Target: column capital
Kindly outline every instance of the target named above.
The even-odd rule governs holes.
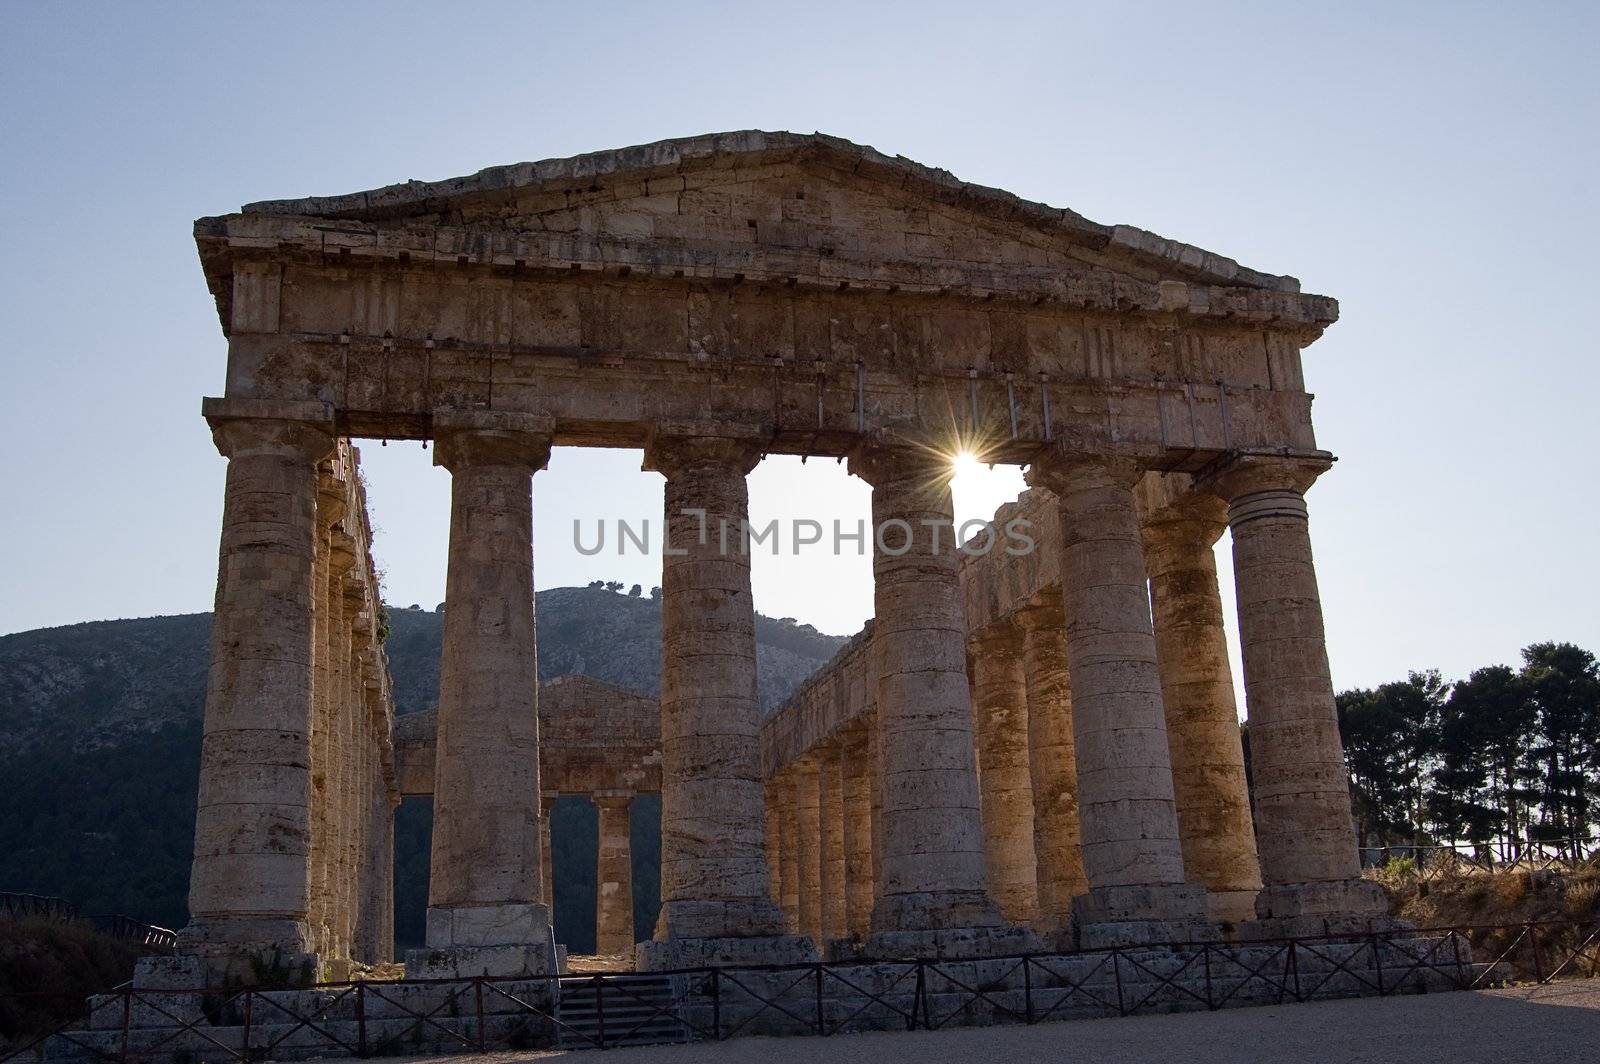
[[[324,424],[268,418],[221,416],[208,416],[214,442],[219,452],[230,459],[249,453],[280,453],[314,465],[335,453],[336,442],[331,423]]]
[[[590,793],[591,800],[597,807],[612,808],[626,808],[630,806],[635,792],[618,790],[601,790]]]
[[[434,464],[454,471],[463,466],[503,466],[526,469],[530,474],[547,466],[554,433],[554,419],[543,416],[494,411],[446,409],[434,411],[433,428],[435,437]]]
[[[1024,634],[1046,630],[1064,633],[1065,615],[1059,589],[1048,589],[1013,613],[1013,620],[1020,631]]]
[[[990,657],[998,656],[1015,657],[1020,655],[1022,632],[1019,624],[1013,618],[1007,618],[988,625],[969,636],[968,643],[969,648]]]
[[[739,476],[747,476],[755,467],[765,453],[765,440],[747,436],[732,436],[702,435],[672,431],[659,431],[651,436],[645,447],[644,469],[661,473],[670,479],[693,469],[718,469]]]
[[[1141,504],[1141,533],[1147,551],[1211,550],[1228,526],[1228,509],[1225,501],[1209,492],[1191,491],[1177,497],[1159,508],[1148,510]]]
[[[1244,496],[1262,492],[1290,492],[1302,495],[1333,463],[1332,455],[1238,455],[1196,479],[1197,489],[1209,492],[1232,504]]]
[[[1114,486],[1131,490],[1145,471],[1137,458],[1117,455],[1091,455],[1050,446],[1035,454],[1024,474],[1025,481],[1031,487],[1045,488],[1059,497],[1084,488]]]
[[[932,448],[907,441],[876,438],[855,449],[848,457],[848,471],[875,487],[885,483],[916,479],[931,489],[943,488],[954,475],[952,457]]]

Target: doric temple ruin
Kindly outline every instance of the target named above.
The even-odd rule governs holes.
[[[214,977],[246,978],[263,955],[288,968],[386,956],[388,815],[399,794],[426,786],[435,804],[426,947],[406,957],[411,976],[537,975],[555,967],[541,841],[547,795],[570,788],[604,798],[660,788],[663,910],[637,964],[655,970],[844,957],[981,957],[1042,948],[1209,941],[1358,926],[1382,916],[1382,895],[1360,879],[1303,494],[1333,460],[1315,441],[1300,355],[1338,315],[1335,301],[1218,255],[1129,227],[1105,225],[828,136],[739,131],[336,196],[266,202],[195,224],[200,257],[229,344],[224,392],[203,409],[229,462],[191,910],[175,965]],[[603,764],[559,757],[562,684],[537,685],[531,530],[536,485],[554,447],[634,447],[665,481],[661,691],[655,731],[620,697],[617,720],[576,721],[620,746]],[[746,476],[768,453],[837,457],[870,485],[875,617],[866,632],[768,722],[757,708]],[[437,734],[396,766],[363,509],[349,439],[422,440],[453,479]],[[1001,521],[1026,518],[1031,550],[958,551],[948,483],[959,451],[1026,467],[1031,489]],[[1248,799],[1212,548],[1231,529],[1255,802]]]

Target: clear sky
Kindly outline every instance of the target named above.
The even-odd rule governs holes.
[[[0,522],[0,633],[95,619],[205,610],[211,603],[224,466],[198,413],[200,396],[221,391],[225,346],[193,249],[191,220],[257,199],[336,193],[698,133],[751,127],[832,133],[1107,222],[1129,222],[1302,280],[1342,301],[1342,320],[1305,355],[1320,441],[1343,459],[1309,497],[1337,683],[1372,684],[1429,665],[1457,676],[1539,639],[1570,639],[1600,650],[1594,463],[1600,448],[1595,330],[1600,19],[1593,4],[806,4],[56,4],[0,0],[0,420],[6,512]],[[638,453],[559,450],[535,485],[538,586],[659,581],[658,558],[579,555],[572,547],[573,519],[659,516],[661,478],[639,472]],[[390,601],[431,607],[443,596],[448,482],[417,444],[364,447]],[[817,550],[757,564],[756,607],[843,634],[872,611],[867,559]],[[867,489],[831,463],[770,460],[751,479],[754,516],[866,517]],[[1015,470],[963,474],[957,498],[964,515],[986,513],[1021,487]]]

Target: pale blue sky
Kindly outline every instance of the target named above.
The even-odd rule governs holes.
[[[5,1],[0,3],[0,410],[7,511],[0,528],[0,632],[93,619],[203,610],[211,603],[223,469],[197,408],[222,386],[224,345],[193,249],[190,221],[257,199],[331,193],[729,128],[824,130],[1108,222],[1128,222],[1302,279],[1307,290],[1339,297],[1344,317],[1305,358],[1321,443],[1343,458],[1310,499],[1337,683],[1370,684],[1428,665],[1458,675],[1538,639],[1566,638],[1600,649],[1593,462],[1600,449],[1594,326],[1600,18],[1592,5],[983,4],[349,4],[66,5]],[[560,451],[536,482],[538,585],[659,581],[656,558],[581,557],[570,547],[573,517],[652,515],[660,505],[660,477],[639,473],[637,453]],[[442,597],[448,482],[415,444],[365,447],[391,602],[432,606]],[[757,566],[757,608],[850,632],[872,609],[867,559],[814,552]],[[865,517],[867,490],[831,463],[768,462],[751,481],[756,516]],[[961,480],[958,500],[966,514],[985,512],[1019,485],[1014,470]]]

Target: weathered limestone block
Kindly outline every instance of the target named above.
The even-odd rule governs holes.
[[[545,426],[499,414],[437,416],[435,461],[452,473],[452,512],[445,623],[442,641],[433,839],[426,951],[415,951],[407,965],[434,974],[464,972],[515,975],[548,971],[548,915],[541,882],[537,687],[532,558],[531,479],[548,461],[549,439]]]
[[[1083,860],[1090,891],[1075,903],[1079,937],[1086,945],[1112,941],[1167,940],[1184,937],[1205,912],[1204,889],[1186,884],[1140,531],[1132,488],[1140,472],[1132,460],[1085,459],[1058,453],[1042,456],[1029,470],[1030,482],[1051,489],[1059,499],[1063,538],[1062,571],[1077,768]]]
[[[210,411],[216,444],[229,459],[205,717],[190,899],[191,922],[181,934],[179,951],[202,958],[217,975],[249,979],[252,955],[276,952],[291,967],[311,958],[315,947],[306,924],[311,892],[311,738],[314,725],[315,605],[318,463],[335,449],[327,421],[228,417],[221,403]]]
[[[1006,920],[1016,923],[1031,923],[1039,913],[1025,672],[1021,654],[1021,632],[1004,623],[988,629],[971,642],[972,684],[984,835],[987,856],[989,892]]]
[[[1264,888],[1256,902],[1259,917],[1287,922],[1289,929],[1318,928],[1329,918],[1348,917],[1359,923],[1387,912],[1380,887],[1361,879],[1349,795],[1303,493],[1329,464],[1321,460],[1248,456],[1235,461],[1201,486],[1228,501],[1250,734],[1255,801],[1255,826]]]
[[[1029,767],[1033,796],[1034,830],[1040,927],[1061,932],[1071,926],[1073,899],[1087,891],[1080,835],[1076,762],[1064,611],[1057,595],[1017,613],[1017,622],[1022,631],[1022,659],[1027,701]]]
[[[631,955],[635,944],[633,909],[630,814],[631,794],[595,794],[594,800],[598,813],[596,952],[601,955]]]
[[[1226,506],[1212,495],[1189,493],[1147,518],[1143,527],[1146,560],[1150,575],[1153,618],[1172,765],[1174,789],[1186,875],[1207,887],[1211,917],[1217,921],[1238,922],[1253,919],[1261,882],[1213,546],[1226,528]]]
[[[916,450],[879,446],[853,455],[849,468],[872,484],[872,523],[883,542],[874,542],[875,651],[878,657],[877,716],[884,736],[880,746],[881,840],[882,858],[872,926],[875,933],[932,932],[948,929],[999,926],[1000,914],[988,896],[965,652],[965,639],[953,538],[948,461]],[[930,525],[942,528],[944,549],[936,549]],[[905,939],[879,946],[904,950]]]
[[[750,558],[742,538],[749,514],[746,476],[761,454],[753,441],[697,435],[661,435],[647,449],[647,463],[665,475],[665,543],[663,566],[661,719],[662,757],[662,909],[655,942],[640,945],[640,967],[671,968],[704,956],[765,958],[775,951],[811,956],[807,943],[774,941],[784,935],[783,914],[768,894],[762,780],[759,759],[760,714],[756,696],[754,614],[750,588]],[[701,942],[678,949],[677,942]]]

